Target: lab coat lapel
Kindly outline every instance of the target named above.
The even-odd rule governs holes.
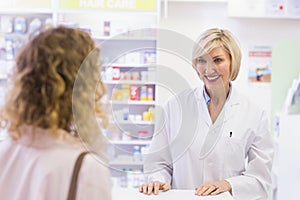
[[[199,103],[201,104],[200,108],[201,106],[201,111],[200,115],[202,119],[203,119],[207,126],[210,126],[212,124],[210,116],[208,110],[207,106],[204,100],[203,100]]]
[[[196,92],[195,96],[196,95],[198,103],[199,108],[200,106],[199,113],[199,119],[200,119],[204,120],[205,124],[209,127],[212,123],[211,120],[206,103],[203,96],[203,87],[199,87],[201,88],[197,88]]]
[[[236,113],[237,106],[241,104],[240,103],[238,97],[236,96],[236,92],[234,88],[232,88],[231,94],[228,100],[225,104],[215,123],[216,124],[211,125],[211,120],[209,116],[208,111],[206,104],[203,105],[203,101],[201,106],[202,110],[202,116],[203,118],[206,122],[209,127],[209,129],[199,155],[199,159],[203,159],[209,155],[212,151],[218,142],[221,137],[223,130],[222,132],[223,127],[227,121],[228,122]],[[206,110],[207,114],[204,112]]]
[[[203,159],[208,155],[209,155],[212,150],[213,150],[215,146],[218,142],[221,136],[222,130],[224,124],[225,114],[225,109],[222,109],[214,125],[211,125],[207,134],[204,142],[200,152],[199,159]]]
[[[228,101],[225,105],[225,116],[224,123],[228,122],[229,121],[233,118],[233,116],[237,114],[237,109],[240,105],[241,102],[236,93],[236,90],[233,88],[232,87],[231,95]]]

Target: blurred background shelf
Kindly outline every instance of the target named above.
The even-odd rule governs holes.
[[[122,145],[149,145],[151,142],[151,140],[128,140],[130,141],[122,140],[111,140],[109,141],[111,144]]]

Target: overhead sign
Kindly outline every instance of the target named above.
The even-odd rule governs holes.
[[[14,7],[17,8],[31,8],[33,9],[38,8],[47,9],[51,9],[52,6],[51,1],[52,0],[41,0],[43,1],[39,0],[15,0],[13,1],[14,3]]]
[[[0,0],[0,8],[3,9],[8,8],[12,8],[12,1],[2,0]]]
[[[84,9],[103,10],[120,10],[141,11],[156,11],[156,0],[60,0],[60,8],[65,9]]]
[[[52,0],[16,0],[0,0],[0,9],[20,9],[24,8],[33,9],[39,8],[44,9],[51,9],[52,7]]]

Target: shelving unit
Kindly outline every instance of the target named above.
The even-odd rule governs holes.
[[[39,27],[48,23],[52,23],[53,15],[52,0],[39,1],[31,0],[26,1],[16,0],[10,1],[4,0],[0,0],[0,105],[4,104],[4,100],[9,77],[12,69],[15,63],[14,61],[16,54],[17,56],[18,51],[30,35],[34,33]]]
[[[229,1],[227,0],[169,0],[167,1],[174,2],[197,2],[201,3],[199,2],[204,3],[216,3],[214,2],[218,3],[221,2],[219,3],[224,2],[225,3]]]
[[[115,85],[126,84],[131,84],[146,85],[144,84],[149,85],[155,85],[155,82],[149,82],[137,80],[123,80],[119,81],[109,80],[110,81],[105,80],[104,83],[107,84]]]
[[[122,145],[149,145],[151,141],[149,140],[128,140],[130,141],[118,140],[115,141],[113,140],[110,141],[111,144]]]
[[[116,159],[117,160],[115,160],[108,163],[112,166],[122,166],[120,167],[129,166],[138,166],[143,165],[143,162],[141,161],[136,161],[128,160],[120,161]]]
[[[126,101],[110,101],[111,104],[115,104],[116,105],[120,104],[133,105],[155,105],[155,101],[135,101],[130,100]]]
[[[14,60],[17,53],[20,48],[26,40],[29,35],[34,32],[37,27],[38,23],[45,24],[46,20],[53,18],[52,11],[51,0],[39,1],[38,3],[33,0],[26,1],[14,0],[10,1],[4,0],[0,0],[0,106],[4,104],[6,89],[8,87],[9,81],[8,80],[11,73],[13,67],[15,63]],[[7,138],[6,131],[0,128],[0,141]]]
[[[126,124],[125,125],[127,124],[128,125],[154,125],[154,122],[152,121],[133,121],[127,120],[129,121],[122,120],[124,121],[119,121],[116,122],[114,121],[110,123]]]
[[[120,183],[125,173],[129,174],[133,173],[138,176],[139,181],[132,185],[128,179],[127,187],[135,187],[144,181],[143,173],[143,158],[142,154],[146,152],[151,140],[154,131],[155,125],[153,117],[155,108],[156,97],[155,93],[156,89],[156,33],[149,29],[143,30],[135,30],[109,38],[95,37],[101,49],[103,64],[102,72],[101,76],[107,87],[108,92],[107,97],[109,103],[110,123],[106,134],[109,139],[109,145],[108,149],[110,160],[111,173],[115,184],[124,187],[124,183]],[[158,15],[150,15],[146,14],[148,18],[157,18]],[[146,20],[156,24],[157,19]],[[153,27],[157,25],[149,25]]]

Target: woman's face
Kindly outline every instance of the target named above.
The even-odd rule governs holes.
[[[227,94],[229,90],[230,70],[231,66],[231,62],[230,55],[221,47],[217,47],[210,51],[207,55],[204,55],[197,58],[196,67],[196,69],[200,78],[204,83],[207,89],[210,90],[215,90],[221,87],[225,89],[226,94]]]

